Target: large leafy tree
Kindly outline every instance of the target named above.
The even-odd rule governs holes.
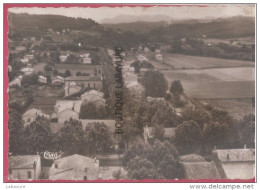
[[[205,144],[209,150],[210,152],[214,146],[218,147],[219,148],[224,148],[228,140],[229,128],[227,124],[210,121],[210,122],[204,125],[203,130],[203,135],[205,142]]]
[[[87,148],[90,154],[94,155],[99,154],[108,153],[110,149],[110,148],[113,144],[113,143],[110,132],[108,126],[103,123],[99,123],[95,122],[94,123],[90,123],[86,126],[85,133],[85,140]]]
[[[175,147],[171,145],[168,141],[161,142],[156,139],[153,145],[145,145],[139,144],[133,146],[126,151],[122,159],[122,163],[127,169],[129,173],[129,177],[133,179],[148,179],[161,178],[168,179],[183,178],[183,172],[182,168],[179,163],[178,157],[178,153]]]
[[[191,120],[192,121],[185,121],[177,127],[175,137],[175,141],[178,149],[180,153],[189,154],[189,153],[193,153],[200,150],[202,139],[202,129],[195,121]]]
[[[42,152],[49,149],[51,147],[52,139],[52,132],[50,128],[50,124],[49,120],[43,117],[39,116],[25,129],[26,144],[26,148],[28,153],[31,153]]]
[[[68,155],[72,154],[81,153],[83,152],[84,144],[84,132],[82,127],[82,123],[80,121],[70,118],[70,120],[64,122],[63,126],[58,132],[55,138],[56,148],[57,150],[61,150],[62,151],[66,154]]]
[[[8,127],[9,131],[9,152],[13,153],[14,154],[24,153],[24,136],[23,125],[21,116],[20,112],[12,110],[9,113]]]
[[[163,74],[158,71],[150,70],[144,73],[141,80],[142,85],[145,87],[145,92],[146,96],[157,97],[164,97],[166,92],[168,88],[167,80],[166,79]]]
[[[183,91],[183,87],[180,81],[181,80],[176,80],[171,83],[170,92],[176,96],[178,96],[182,94],[183,94],[184,90]]]

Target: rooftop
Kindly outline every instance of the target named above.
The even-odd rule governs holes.
[[[97,68],[101,68],[102,67],[101,65],[85,64],[56,64],[56,69],[60,69],[73,70],[92,70]]]
[[[20,155],[18,156],[9,156],[8,160],[9,162],[9,169],[14,169],[29,168],[33,168],[34,162],[37,164],[37,162],[40,157],[39,155]]]
[[[213,150],[213,154],[216,154],[217,158],[221,161],[223,162],[227,162],[234,161],[232,162],[239,161],[255,161],[255,149],[225,149],[221,150],[219,149],[217,150]]]

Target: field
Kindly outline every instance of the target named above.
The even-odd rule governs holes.
[[[185,93],[203,103],[209,103],[217,107],[222,108],[230,112],[236,119],[242,118],[245,114],[254,113],[254,109],[252,109],[252,99],[255,95],[255,70],[253,62],[246,62],[240,61],[228,60],[226,69],[222,59],[217,59],[213,58],[215,62],[210,58],[190,56],[183,56],[183,59],[181,59],[180,55],[172,55],[178,58],[174,62],[175,66],[179,63],[179,69],[167,70],[161,70],[165,76],[168,81],[169,87],[171,82],[175,80],[180,80],[183,85]],[[191,69],[180,69],[180,63]],[[241,67],[237,67],[233,62],[237,62]],[[186,64],[184,60],[189,60],[190,57],[190,62]],[[204,62],[207,58],[211,61]],[[197,58],[192,61],[191,57]],[[201,62],[197,61],[201,59]]]
[[[165,62],[176,69],[198,69],[215,68],[219,68],[238,67],[254,67],[254,62],[247,61],[233,60],[216,58],[208,57],[192,56],[177,54],[166,53],[164,54],[163,54],[165,58]]]

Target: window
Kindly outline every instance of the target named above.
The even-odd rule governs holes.
[[[27,172],[27,176],[30,180],[32,176],[31,174],[31,171],[29,171]]]

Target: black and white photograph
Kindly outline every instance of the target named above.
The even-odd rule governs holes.
[[[256,62],[255,43],[256,38],[255,27],[255,4],[242,4],[168,5],[124,6],[96,6],[82,7],[78,6],[42,7],[8,7],[8,73],[3,73],[8,76],[8,118],[8,160],[8,181],[80,181],[84,182],[103,180],[127,181],[152,180],[215,180],[255,180],[255,109]]]

